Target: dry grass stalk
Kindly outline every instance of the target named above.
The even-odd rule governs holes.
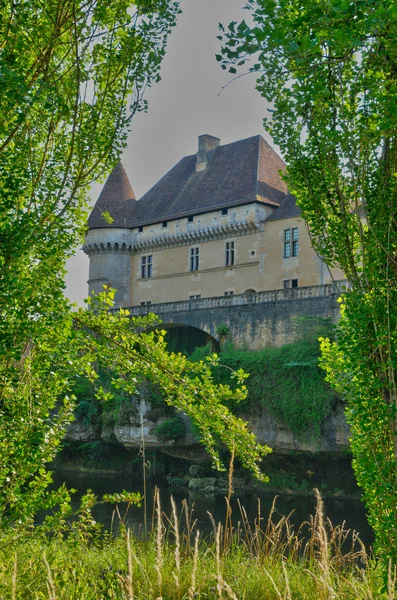
[[[191,585],[188,592],[188,596],[189,600],[193,600],[195,592],[196,584],[196,578],[197,566],[199,546],[199,540],[200,534],[198,529],[196,532],[193,559],[193,564],[191,578]]]
[[[306,571],[317,583],[319,591],[319,598],[326,600],[333,600],[337,598],[336,593],[332,586],[332,582],[330,561],[328,539],[324,523],[324,505],[319,491],[315,489],[317,502],[315,516],[312,522],[313,527],[312,532],[313,541],[311,542],[314,549],[318,564],[322,575],[318,576],[309,570]],[[335,578],[337,578],[337,574],[335,570],[333,572]]]
[[[131,555],[132,557],[135,561],[139,568],[139,572],[144,575],[149,590],[152,596],[154,596],[152,581],[147,570],[139,559],[133,547],[132,546],[130,547],[131,551]]]
[[[160,496],[158,488],[155,489],[156,507],[157,524],[156,535],[156,556],[155,569],[157,573],[158,582],[159,596],[157,600],[160,600],[162,596],[162,579],[163,557],[162,549],[163,547],[163,530],[160,499]]]
[[[264,566],[263,568],[265,573],[271,582],[276,593],[278,597],[277,600],[283,600],[282,596],[273,578]]]
[[[226,514],[225,518],[224,539],[224,545],[223,550],[225,554],[227,547],[228,543],[232,538],[233,531],[232,518],[232,511],[230,503],[233,490],[233,481],[234,465],[235,449],[233,445],[229,467],[228,476],[228,493],[226,499]]]
[[[217,587],[221,590],[221,594],[223,589],[227,594],[230,599],[235,600],[239,600],[231,588],[227,583],[222,577],[223,576],[219,575],[217,577]]]
[[[56,600],[56,592],[54,583],[49,563],[48,563],[45,552],[43,552],[43,559],[46,567],[47,573],[47,580],[46,584],[48,590],[49,600]]]
[[[222,600],[223,596],[222,591],[223,587],[220,582],[223,581],[221,570],[220,552],[221,538],[221,525],[222,524],[218,523],[218,527],[216,533],[216,570],[217,586],[218,596],[220,600]]]
[[[132,580],[133,582],[132,554],[131,550],[130,535],[131,531],[132,530],[128,529],[127,534],[127,542],[128,564],[128,575],[126,579],[126,587],[128,596],[128,600],[134,600],[134,594]]]
[[[240,513],[242,518],[241,521],[242,522],[245,534],[246,543],[249,544],[250,539],[251,539],[249,522],[247,516],[245,509],[241,504],[239,499],[237,499],[237,501]]]
[[[186,546],[190,554],[190,537],[191,533],[189,513],[189,509],[188,504],[186,499],[185,497],[182,501],[182,510],[184,514],[185,519],[186,531],[185,537],[186,539]]]
[[[262,540],[262,534],[261,523],[262,519],[261,514],[261,503],[259,498],[257,498],[257,505],[258,507],[257,512],[257,516],[254,522],[254,527],[255,531],[253,540],[255,545],[256,555],[260,555],[259,554],[261,550]]]
[[[16,600],[17,582],[17,573],[18,561],[17,552],[15,552],[14,559],[13,571],[12,580],[12,600]]]
[[[175,502],[173,497],[171,494],[171,500],[173,519],[173,526],[175,538],[175,555],[176,573],[174,573],[174,577],[176,585],[178,592],[178,598],[180,598],[180,539],[177,512]]]
[[[371,591],[369,583],[366,576],[365,570],[360,570],[360,574],[363,581],[364,586],[360,586],[358,590],[358,587],[356,581],[354,583],[354,589],[353,591],[357,594],[356,595],[364,600],[374,600],[374,598]],[[350,581],[349,583],[349,587],[351,587]]]
[[[292,597],[290,587],[288,573],[285,564],[284,559],[282,562],[282,566],[285,582],[285,599],[288,600],[292,600]]]
[[[391,560],[389,560],[388,571],[388,600],[395,600],[396,598],[396,589],[397,573],[397,569],[396,564],[393,568]]]
[[[142,457],[143,479],[143,495],[144,517],[144,529],[145,541],[147,538],[147,502],[146,467],[145,441],[144,431],[143,414],[142,403],[140,406],[141,434],[141,445],[140,452]]]
[[[214,519],[212,515],[208,510],[207,513],[208,514],[213,528],[214,533],[214,537],[216,540],[217,534],[217,526]]]

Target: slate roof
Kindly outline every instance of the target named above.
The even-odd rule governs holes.
[[[277,220],[295,217],[299,216],[302,210],[296,204],[296,198],[292,193],[288,193],[283,200],[280,205],[265,221]]]
[[[258,201],[278,208],[288,191],[278,172],[286,169],[283,161],[262,137],[259,135],[221,146],[216,147],[206,169],[196,173],[196,154],[183,158],[138,201],[131,202],[135,197],[130,185],[127,191],[126,174],[120,163],[110,176],[88,220],[88,228],[109,227],[124,227],[131,228],[240,205]],[[101,215],[104,210],[108,211],[115,221],[109,226]],[[117,190],[117,180],[121,182],[121,194]]]
[[[137,204],[136,197],[123,166],[120,161],[109,176],[99,197],[88,219],[88,229],[111,227],[109,228],[129,228],[136,212],[135,205]],[[108,212],[114,220],[109,224],[103,216],[103,212]]]

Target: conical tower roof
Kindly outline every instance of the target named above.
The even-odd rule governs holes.
[[[136,208],[136,197],[124,168],[120,161],[109,176],[99,197],[88,219],[88,228],[90,229],[111,227],[109,228],[129,228],[134,219]],[[112,218],[112,222],[110,222],[108,215]]]

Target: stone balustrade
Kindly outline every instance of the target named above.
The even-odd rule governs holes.
[[[157,314],[185,312],[185,311],[206,310],[216,308],[223,308],[257,304],[289,301],[313,298],[322,298],[342,293],[348,289],[348,283],[344,280],[328,284],[266,291],[254,293],[228,296],[212,297],[155,304],[139,306],[128,307],[128,309],[133,316],[142,316],[151,313]]]

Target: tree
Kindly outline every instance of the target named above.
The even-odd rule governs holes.
[[[252,23],[231,23],[227,30],[222,27],[223,48],[218,60],[233,73],[250,62],[248,71],[257,73],[257,89],[271,105],[271,119],[265,119],[265,126],[281,149],[288,167],[286,179],[291,191],[295,193],[313,240],[314,247],[329,266],[337,265],[343,270],[351,286],[342,299],[342,317],[338,328],[337,345],[323,340],[323,364],[330,382],[345,394],[348,403],[347,416],[352,432],[353,465],[369,511],[369,520],[375,531],[377,553],[383,558],[397,563],[397,405],[396,378],[397,356],[397,291],[396,286],[397,208],[397,6],[395,0],[307,0],[303,3],[295,0],[248,0],[246,6],[252,17]]]
[[[114,384],[132,392],[143,375],[151,377],[161,388],[169,401],[198,421],[203,438],[217,460],[214,435],[231,444],[230,434],[234,431],[237,451],[244,449],[247,464],[256,470],[256,462],[263,453],[242,422],[236,420],[221,403],[230,396],[230,390],[213,387],[205,366],[187,369],[182,357],[167,355],[161,336],[155,341],[154,334],[138,334],[136,326],[147,326],[146,320],[135,323],[125,313],[116,315],[103,308],[112,305],[111,292],[105,293],[95,311],[71,312],[71,306],[63,295],[66,258],[73,252],[84,231],[88,186],[114,166],[125,144],[129,125],[134,114],[146,107],[143,97],[144,89],[159,78],[159,69],[169,34],[178,13],[178,3],[170,0],[89,0],[85,2],[78,0],[13,0],[0,7],[0,78],[2,89],[0,102],[0,519],[14,524],[30,522],[38,509],[66,503],[69,494],[63,489],[51,493],[46,490],[50,479],[45,466],[55,455],[68,424],[73,417],[74,399],[71,391],[77,376],[96,380],[96,365],[110,361],[114,370]],[[208,406],[213,407],[213,420],[209,419]],[[209,402],[204,411],[203,393]]]

